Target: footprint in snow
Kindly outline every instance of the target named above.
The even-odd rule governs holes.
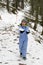
[[[10,52],[14,52],[12,50],[8,50]]]
[[[17,41],[17,39],[14,39],[14,41]]]
[[[18,50],[18,48],[15,49]]]
[[[38,58],[40,57],[36,58],[38,60],[41,58]]]
[[[1,48],[5,48],[7,47],[3,47]]]
[[[19,58],[17,61],[21,61]]]
[[[3,42],[2,38],[1,40],[0,38],[0,42]]]
[[[1,62],[0,62],[1,65],[3,63]]]
[[[10,52],[16,54],[16,52],[11,51],[13,50],[7,50]]]
[[[18,42],[17,44],[19,44]]]
[[[27,65],[25,64],[19,63],[19,65]]]
[[[0,51],[2,51],[1,48]]]
[[[8,64],[8,62],[3,63],[6,64]]]
[[[19,36],[16,37],[19,38]]]
[[[32,59],[35,59],[35,57],[32,57]]]

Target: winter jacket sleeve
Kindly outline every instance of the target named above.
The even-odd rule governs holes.
[[[24,31],[24,30],[20,25],[19,28],[20,33],[23,33]]]
[[[28,25],[26,28],[26,34],[29,34],[30,32]]]

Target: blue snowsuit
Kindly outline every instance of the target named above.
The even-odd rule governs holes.
[[[27,26],[20,26],[19,29],[20,33],[19,44],[20,53],[22,53],[22,57],[26,57],[27,45],[28,40],[28,36],[27,36],[29,32],[29,27]]]

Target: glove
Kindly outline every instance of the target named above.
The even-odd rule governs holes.
[[[20,33],[23,33],[25,31],[20,31]]]
[[[31,32],[26,32],[26,34],[29,34]]]

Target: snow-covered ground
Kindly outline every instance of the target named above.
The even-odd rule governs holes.
[[[32,28],[30,28],[30,34],[28,36],[27,60],[24,61],[22,58],[20,58],[20,56],[19,56],[19,44],[18,43],[19,43],[19,33],[18,33],[18,26],[23,18],[24,15],[24,13],[20,11],[18,11],[18,13],[15,15],[12,13],[8,13],[7,10],[4,9],[4,10],[0,10],[0,15],[1,17],[0,17],[0,65],[19,65],[19,63],[26,64],[26,65],[43,65],[43,37],[42,36],[40,36],[40,34],[33,30]],[[41,40],[40,43],[38,41],[41,38]],[[39,38],[39,37],[41,37]],[[38,39],[38,40],[37,40]],[[41,44],[40,44],[41,43]]]

